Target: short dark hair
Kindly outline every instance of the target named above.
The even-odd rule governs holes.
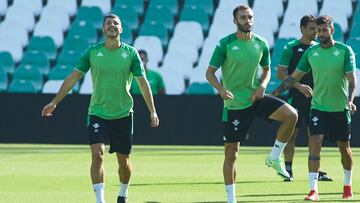
[[[142,49],[138,51],[139,55],[142,54],[146,57],[144,58],[147,58],[147,52],[144,50]]]
[[[238,11],[243,10],[252,9],[247,5],[240,5],[236,7],[233,11],[233,18],[236,19],[236,14],[237,16]]]
[[[311,15],[306,15],[302,17],[300,23],[300,27],[306,27],[309,23],[313,22],[316,23],[317,18],[315,16]]]
[[[334,28],[334,25],[332,17],[327,15],[324,15],[317,17],[316,24],[319,25],[327,24],[329,27]]]
[[[118,18],[121,23],[120,17],[118,15],[114,14],[107,14],[103,19],[103,27],[105,24],[105,22],[107,18]]]

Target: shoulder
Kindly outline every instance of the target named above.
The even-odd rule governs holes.
[[[259,43],[260,45],[268,47],[268,41],[263,37],[257,34],[253,33],[253,41]]]
[[[120,46],[121,48],[131,52],[137,53],[137,52],[136,48],[130,45],[123,42],[122,41]]]
[[[105,42],[101,42],[93,44],[88,47],[88,50],[96,50],[101,48],[105,46]]]
[[[352,52],[353,51],[351,47],[351,46],[345,44],[337,41],[335,43],[335,47],[339,49],[341,49],[345,51],[349,51]]]
[[[218,45],[222,46],[226,45],[225,46],[230,43],[236,40],[237,38],[235,34],[236,33],[232,33],[226,36],[221,39],[220,40]]]

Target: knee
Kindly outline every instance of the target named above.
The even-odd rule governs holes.
[[[225,161],[230,162],[235,162],[238,156],[238,147],[231,146],[231,147],[226,148],[225,159]]]
[[[104,160],[104,152],[100,150],[97,150],[93,152],[92,155],[92,161],[95,163],[102,164]]]
[[[298,115],[297,111],[293,108],[289,108],[289,112],[288,110],[287,113],[285,115],[285,121],[289,122],[290,123],[294,124],[296,123],[298,119]]]
[[[119,159],[118,162],[120,168],[128,168],[130,163],[130,160],[127,158],[123,158],[125,159]]]

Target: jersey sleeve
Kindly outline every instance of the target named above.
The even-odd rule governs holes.
[[[158,76],[159,84],[159,89],[165,89],[165,84],[163,78],[159,72]]]
[[[270,59],[270,55],[269,46],[267,42],[265,41],[264,40],[263,52],[262,57],[259,64],[263,67],[268,66],[269,66],[271,61]]]
[[[210,60],[209,66],[216,68],[220,68],[222,65],[226,58],[226,48],[225,44],[220,41],[215,48],[215,49]]]
[[[132,74],[136,77],[140,77],[145,76],[145,70],[143,64],[137,51],[135,49],[134,51],[131,65],[131,69],[130,69]]]
[[[308,59],[309,55],[310,49],[307,49],[301,58],[296,68],[297,70],[302,72],[306,72],[306,73],[310,71],[311,67],[311,66]]]
[[[348,73],[355,71],[356,68],[355,55],[351,47],[348,47],[348,48],[345,53],[345,72]]]
[[[89,70],[91,65],[90,64],[90,57],[91,47],[89,47],[85,52],[80,59],[80,63],[74,68],[83,73],[85,73]]]
[[[293,52],[291,46],[290,47],[288,43],[287,45],[284,46],[281,54],[280,60],[278,65],[281,66],[288,67],[290,64],[291,60],[293,56]]]

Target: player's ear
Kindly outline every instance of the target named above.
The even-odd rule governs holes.
[[[236,26],[237,22],[237,21],[234,17],[233,22]]]

